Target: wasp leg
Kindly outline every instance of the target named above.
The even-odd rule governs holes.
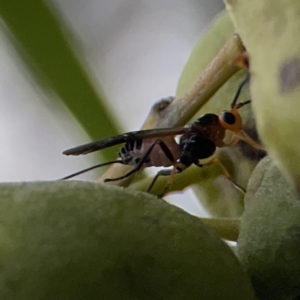
[[[180,170],[178,169],[174,166],[172,170],[168,170],[170,171],[170,176],[164,190],[161,194],[157,195],[158,198],[161,198],[168,192],[169,188],[172,184],[174,180],[175,174],[181,173],[182,172],[181,168]]]
[[[138,166],[134,168],[134,169],[122,176],[115,178],[108,178],[104,179],[104,182],[109,182],[116,181],[124,179],[137,172],[141,169],[141,166],[138,165]]]
[[[240,139],[244,141],[253,147],[259,150],[263,150],[265,151],[264,147],[256,142],[243,130],[241,130],[237,136]]]
[[[223,141],[222,141],[218,143],[218,147],[231,147],[235,145],[240,139],[237,135],[233,134],[233,137],[232,135],[231,140],[227,143]]]
[[[157,173],[147,190],[147,191],[149,194],[151,190],[157,180],[159,176],[170,176],[170,177],[166,186],[163,192],[164,193],[159,194],[158,197],[161,198],[165,195],[173,181],[174,177],[174,176],[176,173],[180,173],[181,171],[175,167],[176,162],[171,152],[167,147],[164,142],[159,140],[159,145],[167,158],[168,158],[173,165],[174,166],[172,170],[162,170]]]
[[[213,158],[210,162],[203,164],[196,164],[197,166],[202,167],[208,166],[214,163],[217,163],[220,167],[223,173],[228,179],[235,187],[236,188],[244,194],[245,194],[246,190],[238,184],[233,180],[225,166],[222,163],[218,158]]]
[[[172,172],[173,171],[169,169],[167,170],[162,170],[157,173],[153,179],[147,190],[147,193],[151,193],[150,192],[152,188],[156,182],[159,176],[170,176]],[[160,198],[165,194],[166,190],[166,188],[163,193],[158,196]]]
[[[264,147],[255,141],[243,130],[242,130],[238,133],[233,135],[231,139],[228,143],[223,142],[218,144],[218,147],[231,147],[235,145],[239,140],[241,140],[247,143],[256,149],[265,151]]]
[[[124,164],[124,162],[120,160],[115,160],[117,161],[113,161],[100,164],[90,167],[80,171],[64,177],[58,180],[64,180],[72,178],[76,176],[87,172],[94,169],[104,166],[117,163],[125,165]]]
[[[152,181],[150,185],[147,190],[147,192],[151,192],[150,191],[154,185],[157,180],[159,176],[170,176],[166,185],[162,193],[156,196],[159,198],[162,198],[168,191],[174,180],[175,175],[180,173],[187,168],[183,165],[179,163],[175,163],[173,169],[166,170],[162,170],[158,172]]]
[[[158,139],[151,145],[145,154],[141,159],[135,168],[129,172],[122,176],[115,178],[108,178],[103,181],[106,182],[117,181],[123,179],[124,179],[137,172],[141,169],[143,165],[149,157],[155,145],[158,144],[166,155],[166,158],[167,156],[174,165],[174,159],[171,153],[168,149],[166,145],[162,140]]]

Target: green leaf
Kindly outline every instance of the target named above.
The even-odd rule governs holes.
[[[293,298],[300,294],[300,227],[299,223],[300,217],[300,200],[295,194],[292,188],[269,157],[267,157],[260,162],[253,173],[249,183],[245,199],[246,209],[241,221],[240,234],[238,241],[238,255],[242,264],[252,281],[258,298],[264,300],[284,300]]]
[[[74,115],[92,139],[98,139],[101,137],[115,135],[118,131],[114,122],[110,120],[108,112],[104,103],[104,99],[100,97],[87,74],[87,72],[76,57],[75,50],[70,43],[72,39],[70,31],[63,22],[61,16],[55,11],[51,11],[45,2],[37,0],[27,1],[5,0],[0,2],[0,17],[4,22],[12,40],[17,49],[22,56],[38,82],[55,92]],[[115,154],[110,151],[103,151],[103,155],[110,160],[115,158]]]
[[[250,56],[251,77],[251,94],[253,98],[253,105],[260,135],[270,155],[278,165],[280,169],[296,190],[300,193],[299,179],[300,175],[300,149],[299,132],[300,120],[299,116],[300,106],[300,45],[296,37],[300,29],[300,2],[296,0],[279,1],[263,0],[244,1],[240,0],[226,0],[227,6],[236,28],[244,43]]]
[[[163,201],[144,193],[128,193],[120,188],[103,186],[91,183],[73,182],[49,182],[45,183],[0,184],[0,208],[1,235],[0,258],[1,275],[0,282],[2,299],[110,299],[204,299],[208,300],[223,299],[254,299],[253,292],[250,282],[229,247],[198,219]]]

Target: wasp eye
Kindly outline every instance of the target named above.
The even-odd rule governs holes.
[[[221,119],[228,124],[232,125],[235,124],[236,120],[235,116],[230,112],[223,112],[221,116]]]

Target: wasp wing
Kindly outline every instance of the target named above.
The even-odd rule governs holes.
[[[133,140],[149,138],[153,138],[157,137],[157,138],[165,136],[172,136],[182,134],[189,128],[182,127],[180,128],[163,128],[135,131],[126,133],[112,137],[107,138],[97,141],[89,143],[76,147],[67,150],[62,153],[68,155],[77,155],[86,154],[116,145],[120,144],[125,143],[129,140]]]

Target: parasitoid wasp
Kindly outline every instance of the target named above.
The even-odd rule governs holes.
[[[133,166],[132,170],[123,176],[115,178],[108,178],[103,182],[116,181],[126,178],[142,169],[144,167],[168,167],[173,166],[173,168],[160,170],[156,175],[148,188],[147,193],[151,190],[159,176],[170,176],[167,184],[161,196],[165,194],[172,183],[175,174],[180,173],[193,164],[199,167],[207,166],[213,163],[218,163],[223,171],[225,176],[239,189],[243,189],[232,180],[226,169],[218,159],[212,157],[215,152],[217,147],[231,147],[241,139],[257,149],[264,149],[257,143],[243,130],[241,117],[238,111],[238,109],[250,103],[251,100],[239,103],[237,101],[243,86],[246,84],[249,78],[247,77],[239,86],[237,91],[231,104],[231,109],[227,111],[223,111],[218,115],[211,113],[207,113],[201,116],[195,121],[186,127],[174,128],[163,128],[135,131],[122,134],[86,144],[64,151],[63,154],[68,155],[77,155],[86,154],[119,144],[125,143],[118,154],[120,159],[96,165],[65,177],[61,179],[68,179],[96,168],[116,163],[120,164]],[[232,135],[230,142],[224,142],[226,130],[231,131]],[[212,158],[208,163],[201,164],[200,160]],[[175,139],[175,135],[181,135],[179,142],[178,144]]]

